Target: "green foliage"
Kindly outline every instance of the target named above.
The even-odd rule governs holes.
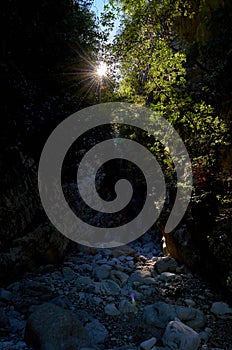
[[[218,105],[215,100],[216,90],[215,82],[219,76],[219,66],[223,70],[224,66],[220,66],[222,50],[225,45],[230,45],[226,36],[229,32],[228,26],[221,24],[220,32],[224,37],[221,47],[217,35],[215,39],[209,35],[204,35],[211,39],[203,45],[196,41],[187,41],[189,32],[193,40],[193,32],[203,23],[205,30],[210,21],[210,32],[214,33],[217,26],[213,21],[220,6],[220,1],[216,2],[215,7],[209,7],[208,3],[203,6],[203,1],[180,0],[175,2],[170,0],[158,1],[140,1],[128,0],[116,1],[112,0],[110,3],[121,8],[121,32],[116,38],[113,46],[114,60],[120,63],[121,76],[117,93],[117,99],[147,106],[169,120],[183,139],[192,159],[200,158],[209,160],[208,165],[217,163],[222,148],[229,144],[228,125],[219,111]],[[216,57],[210,52],[212,43],[216,44]],[[219,11],[226,11],[221,7]],[[202,15],[207,12],[207,17]],[[153,150],[153,144],[149,149]],[[183,28],[186,32],[182,33]]]

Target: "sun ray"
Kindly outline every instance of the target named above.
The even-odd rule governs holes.
[[[101,78],[101,77],[105,77],[107,72],[107,70],[108,68],[106,63],[102,61],[103,62],[100,62],[96,70],[97,75]]]
[[[59,75],[63,75],[70,76],[70,82],[73,82],[72,87],[77,94],[79,99],[79,104],[76,108],[80,108],[84,101],[89,95],[94,94],[97,102],[100,103],[104,92],[106,91],[107,87],[113,88],[114,84],[111,78],[111,73],[112,67],[107,65],[105,61],[100,59],[96,60],[96,57],[90,57],[81,47],[79,51],[72,47],[73,50],[79,58],[78,61],[81,63],[77,64],[73,63],[71,67],[69,67],[69,71],[64,72],[60,72]]]

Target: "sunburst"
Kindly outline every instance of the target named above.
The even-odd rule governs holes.
[[[69,72],[63,72],[62,75],[68,75],[73,82],[73,88],[78,90],[78,94],[80,101],[78,108],[83,104],[84,100],[88,98],[91,95],[95,95],[96,102],[101,102],[102,98],[102,94],[108,86],[113,89],[114,83],[111,77],[112,73],[112,67],[108,65],[103,59],[94,60],[88,56],[80,46],[79,51],[73,49],[76,53],[81,59],[81,68],[73,66],[73,70],[71,72],[71,66]]]
[[[103,61],[101,61],[97,67],[96,71],[97,75],[101,78],[106,76],[107,75],[107,71],[108,69],[107,64]]]

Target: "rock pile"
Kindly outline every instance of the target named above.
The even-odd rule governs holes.
[[[144,241],[136,241],[129,247],[122,247],[111,249],[93,249],[83,248],[71,252],[62,266],[58,268],[51,265],[43,266],[33,273],[27,273],[19,280],[0,290],[0,349],[27,350],[31,349],[48,350],[190,350],[232,350],[232,338],[231,307],[199,279],[188,272],[184,266],[179,266],[175,260],[169,257],[162,257],[159,246],[152,243],[152,239]]]

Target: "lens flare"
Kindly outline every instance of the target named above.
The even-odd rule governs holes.
[[[104,77],[106,75],[107,71],[107,64],[104,62],[100,62],[99,66],[98,66],[96,71],[98,76],[100,77]]]

